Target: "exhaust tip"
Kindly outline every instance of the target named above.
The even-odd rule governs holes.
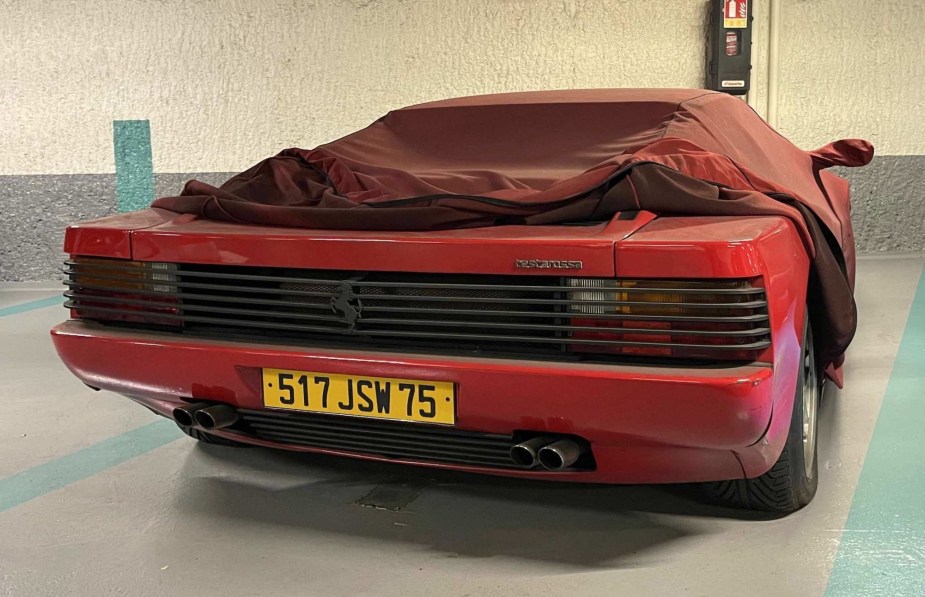
[[[194,418],[197,425],[204,429],[213,429],[215,426],[215,419],[210,415],[201,411],[194,414]]]
[[[195,423],[201,428],[207,430],[219,429],[234,424],[238,418],[236,411],[232,408],[226,405],[216,405],[197,410],[194,414]]]
[[[573,465],[584,452],[584,448],[574,441],[569,439],[563,439],[542,447],[538,453],[538,458],[541,465],[547,469],[557,471],[565,469]]]
[[[177,422],[177,424],[187,427],[191,427],[197,423],[194,417],[197,408],[202,408],[203,405],[191,404],[183,406],[179,406],[173,409],[173,420]]]
[[[542,447],[547,445],[556,440],[550,437],[540,436],[522,442],[511,447],[509,452],[511,460],[518,466],[526,468],[532,468],[538,464],[538,454]]]
[[[510,450],[510,456],[512,460],[516,465],[529,468],[535,466],[537,463],[537,454],[532,450],[522,445],[515,445]]]
[[[538,455],[540,464],[545,468],[551,470],[560,470],[566,467],[565,461],[562,455],[556,449],[542,449]]]

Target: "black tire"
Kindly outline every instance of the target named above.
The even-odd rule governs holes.
[[[780,456],[770,470],[757,478],[729,480],[704,484],[705,491],[713,499],[725,505],[746,509],[784,513],[793,512],[807,505],[814,498],[818,484],[818,464],[816,442],[818,422],[818,406],[821,395],[821,385],[813,348],[812,332],[808,320],[804,324],[803,349],[788,437]],[[804,453],[804,407],[808,401],[816,401],[812,417],[811,447],[806,449],[813,451],[808,473]]]
[[[177,423],[177,425],[181,431],[190,437],[204,443],[222,446],[233,447],[248,447],[250,445],[210,434],[197,428],[184,426]]]

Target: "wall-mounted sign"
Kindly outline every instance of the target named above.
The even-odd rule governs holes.
[[[753,7],[749,5],[748,0],[710,0],[710,60],[708,68],[707,88],[735,95],[746,95],[750,85],[751,25]]]
[[[727,29],[742,28],[746,28],[748,23],[748,0],[724,0],[724,10],[723,27]]]

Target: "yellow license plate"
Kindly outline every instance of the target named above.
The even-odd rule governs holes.
[[[262,369],[264,407],[269,408],[429,423],[455,425],[456,401],[454,382],[413,380],[274,369]]]

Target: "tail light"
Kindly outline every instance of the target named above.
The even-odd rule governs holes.
[[[64,272],[68,276],[65,306],[70,308],[72,318],[180,326],[178,296],[176,292],[176,264],[79,257],[67,262]]]
[[[617,354],[662,357],[677,357],[740,360],[755,360],[769,345],[769,328],[765,293],[756,280],[616,280],[593,278],[568,278],[568,286],[576,290],[569,291],[570,337],[576,341],[570,348],[576,352]]]

